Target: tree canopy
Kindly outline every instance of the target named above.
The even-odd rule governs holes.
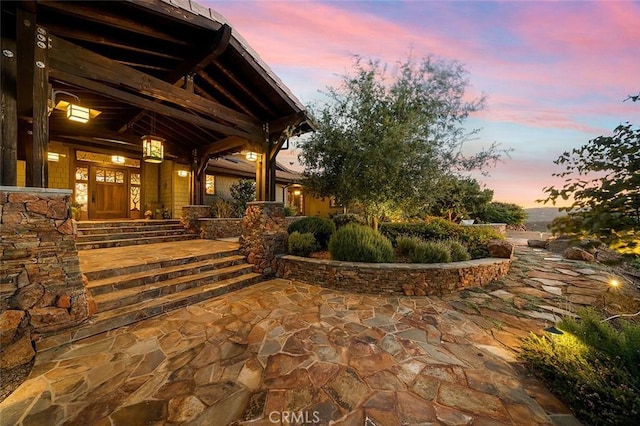
[[[305,185],[314,194],[320,196],[333,196],[344,206],[360,205],[375,222],[392,209],[401,209],[409,213],[431,206],[440,190],[442,182],[452,173],[484,168],[499,158],[500,154],[495,144],[475,155],[465,155],[461,147],[477,130],[465,130],[464,123],[470,114],[483,108],[485,101],[484,96],[469,100],[466,91],[468,84],[468,73],[461,64],[427,57],[419,61],[408,59],[397,64],[397,71],[389,73],[386,66],[377,61],[356,58],[352,74],[343,76],[340,85],[328,88],[326,103],[310,108],[317,120],[318,130],[300,145],[300,159],[305,168]]]
[[[558,199],[573,200],[571,206],[563,208],[585,234],[597,237],[623,251],[640,254],[640,130],[628,123],[617,126],[612,136],[599,136],[581,147],[563,153],[554,163],[566,167],[565,171],[553,175],[565,178],[564,186],[559,189],[554,186],[543,188],[548,197],[542,202],[555,204]]]

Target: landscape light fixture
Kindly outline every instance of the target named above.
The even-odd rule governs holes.
[[[112,162],[116,164],[125,164],[125,157],[116,155],[113,155],[112,158]]]
[[[249,161],[257,161],[258,159],[259,154],[255,152],[251,151],[249,151],[245,154],[245,158]]]
[[[50,102],[49,113],[54,109],[65,111],[68,119],[75,122],[85,123],[101,114],[101,111],[82,106],[81,107],[79,97],[72,93],[60,90],[53,90]],[[73,98],[76,103],[72,103],[64,100],[59,100],[56,104],[56,99],[60,95],[66,95]]]
[[[563,335],[564,333],[563,331],[559,329],[554,326],[549,326],[551,327],[544,328],[544,331],[552,334],[559,335]]]

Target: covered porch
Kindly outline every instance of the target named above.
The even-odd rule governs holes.
[[[202,204],[205,200],[207,163],[210,159],[233,153],[243,153],[255,160],[256,198],[260,201],[276,201],[276,157],[279,151],[286,148],[290,137],[311,130],[312,124],[300,102],[221,15],[191,2],[153,0],[142,2],[119,2],[116,8],[110,3],[45,1],[2,3],[2,60],[1,185],[71,189],[80,220],[142,219],[148,211],[154,218],[179,217],[183,205]]]

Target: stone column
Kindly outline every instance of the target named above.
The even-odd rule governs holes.
[[[210,206],[206,205],[188,205],[182,207],[182,216],[181,221],[188,233],[195,234],[201,234],[200,226],[198,220],[201,218],[206,218],[211,217]]]
[[[68,214],[72,190],[7,187],[0,187],[1,245],[0,292],[0,322],[2,326],[1,368],[6,368],[26,362],[30,359],[15,359],[12,355],[22,353],[27,358],[33,354],[27,350],[37,333],[48,333],[74,326],[87,319],[95,308],[90,306],[91,302],[83,283],[75,241],[76,235],[74,223]],[[11,349],[15,345],[20,345],[19,349]],[[14,325],[5,329],[6,324]]]
[[[284,203],[280,202],[258,201],[248,203],[246,213],[242,220],[242,233],[239,239],[242,253],[247,257],[247,261],[254,266],[254,272],[266,275],[274,274],[277,270],[277,255],[287,253],[288,235],[285,225]]]

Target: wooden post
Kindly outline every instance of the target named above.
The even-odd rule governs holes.
[[[18,126],[16,82],[17,72],[16,42],[2,37],[1,44],[2,55],[1,60],[1,92],[0,133],[1,140],[0,143],[0,166],[1,170],[0,175],[0,184],[7,186],[17,186],[17,152]]]
[[[26,186],[35,187],[47,187],[48,171],[47,157],[48,131],[48,113],[47,109],[48,95],[48,35],[45,29],[37,26],[35,14],[18,7],[17,14],[16,44],[17,56],[17,91],[18,137],[20,144],[25,147],[26,161]]]

